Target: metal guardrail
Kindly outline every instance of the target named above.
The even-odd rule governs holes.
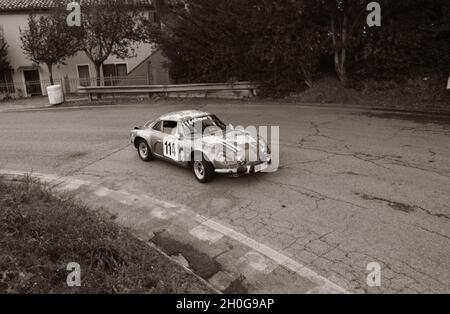
[[[140,85],[118,86],[78,86],[78,94],[88,94],[92,101],[92,95],[97,94],[147,94],[161,94],[186,93],[207,92],[248,91],[252,93],[258,88],[256,84],[249,82],[238,82],[234,83],[218,83],[186,84],[164,85]]]
[[[66,93],[77,93],[79,87],[91,87],[104,86],[108,87],[115,86],[120,86],[143,85],[149,85],[150,83],[148,76],[134,76],[132,77],[113,77],[91,78],[64,78],[65,89]]]

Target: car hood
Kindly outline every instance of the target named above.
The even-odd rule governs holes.
[[[258,145],[258,141],[247,132],[242,130],[228,130],[225,134],[220,132],[216,133],[208,134],[204,134],[201,140],[203,144],[208,145],[214,145],[221,144],[234,152],[239,152],[245,149],[257,150]]]

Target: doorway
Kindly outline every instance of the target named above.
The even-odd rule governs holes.
[[[89,65],[79,65],[77,66],[78,72],[79,82],[80,86],[86,87],[91,85],[90,70]]]
[[[28,96],[42,96],[42,90],[41,86],[39,70],[24,70],[24,76],[25,80],[26,90]]]

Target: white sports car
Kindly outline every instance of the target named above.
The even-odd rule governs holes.
[[[204,112],[193,110],[176,112],[164,115],[153,121],[147,122],[143,127],[137,127],[131,131],[131,141],[138,152],[139,157],[144,161],[149,161],[155,157],[191,168],[197,180],[203,184],[213,179],[215,173],[238,176],[265,170],[271,164],[271,152],[266,142],[261,138],[256,138],[247,131],[235,129],[232,125],[226,126],[217,116]]]

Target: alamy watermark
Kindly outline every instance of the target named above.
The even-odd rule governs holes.
[[[378,26],[376,27],[381,27],[381,5],[377,2],[371,2],[367,4],[366,10],[370,12],[367,17],[366,21],[368,26],[371,27]]]
[[[381,6],[378,2],[374,1],[367,4],[366,10],[370,12],[367,17],[366,22],[369,27],[375,27],[373,26],[381,27]],[[81,7],[80,3],[76,2],[72,2],[67,5],[67,9],[70,13],[68,15],[66,20],[69,27],[81,27]]]
[[[79,3],[75,2],[72,2],[67,5],[67,11],[71,11],[68,15],[66,20],[69,27],[80,27],[81,25],[81,7]]]
[[[81,269],[80,264],[79,264],[75,262],[70,262],[72,263],[67,264],[66,270],[70,272],[67,276],[66,281],[67,285],[70,287],[80,287],[81,285]]]
[[[367,276],[366,281],[367,285],[372,288],[375,287],[381,287],[381,267],[380,263],[376,262],[372,262],[367,265],[366,269],[369,273]]]

